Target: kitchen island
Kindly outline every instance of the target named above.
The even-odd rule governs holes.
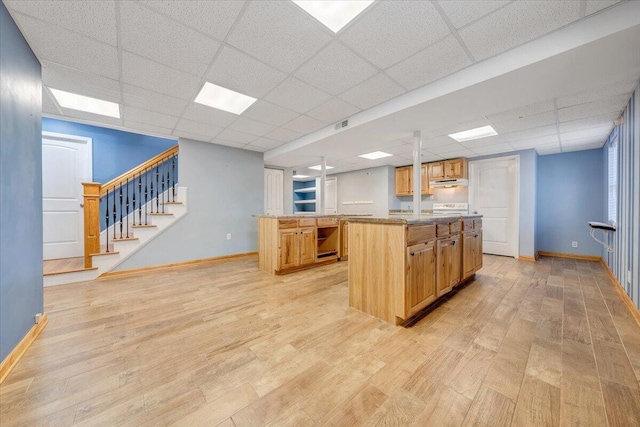
[[[349,306],[396,325],[401,324],[473,276],[482,266],[482,220],[480,215],[444,216],[423,215],[418,217],[394,215],[382,218],[350,218],[349,223]]]

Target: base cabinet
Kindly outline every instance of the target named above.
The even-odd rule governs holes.
[[[437,296],[439,297],[451,291],[461,280],[460,270],[461,268],[461,246],[459,243],[460,239],[458,235],[437,241]]]
[[[405,299],[405,311],[404,316],[406,318],[420,310],[435,300],[436,296],[436,246],[434,241],[432,241],[411,246],[407,248],[407,274]]]
[[[314,263],[316,259],[316,228],[305,228],[303,229],[287,229],[279,231],[279,270],[283,270],[300,266]]]

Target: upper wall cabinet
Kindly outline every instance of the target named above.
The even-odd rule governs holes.
[[[429,171],[429,176],[432,181],[451,179],[466,179],[468,176],[467,160],[463,158],[459,158],[455,159],[447,160],[436,162],[428,163]]]
[[[397,167],[396,170],[396,196],[409,196],[413,195],[413,166]],[[428,195],[433,194],[433,189],[429,187],[428,164],[421,164],[421,195]]]

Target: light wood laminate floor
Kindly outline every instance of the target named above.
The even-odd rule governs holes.
[[[548,258],[533,263],[485,255],[484,266],[473,281],[410,328],[394,327],[348,307],[347,262],[279,277],[270,276],[258,270],[256,257],[181,267],[45,289],[45,307],[50,323],[0,388],[0,424],[4,427],[18,425],[182,425],[186,426],[375,425],[455,426],[549,425],[634,426],[640,421],[640,330],[599,263]]]

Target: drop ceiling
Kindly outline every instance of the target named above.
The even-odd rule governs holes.
[[[43,66],[43,113],[48,116],[161,136],[181,137],[262,152],[268,165],[299,168],[318,164],[322,155],[337,173],[387,164],[396,166],[412,163],[412,131],[423,131],[423,162],[460,156],[470,157],[535,148],[540,155],[601,147],[627,103],[640,77],[640,2],[587,0],[551,1],[376,1],[335,35],[291,1],[45,1],[3,0]],[[206,81],[259,99],[239,116],[192,102]],[[120,120],[66,109],[57,104],[49,88],[64,90],[121,104]],[[490,124],[499,132],[498,136],[458,143],[445,135]],[[395,156],[371,161],[357,155],[379,150]],[[349,118],[348,127],[336,131],[333,124]]]

